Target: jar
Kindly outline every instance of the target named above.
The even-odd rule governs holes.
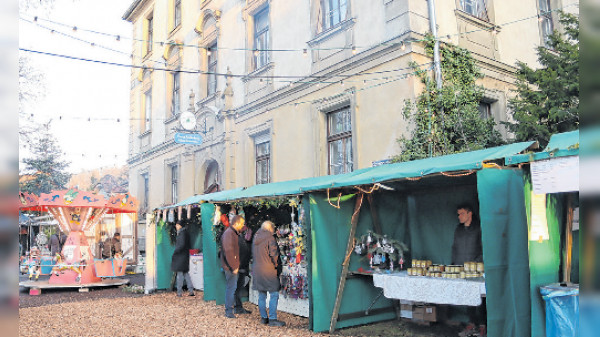
[[[484,271],[484,263],[482,262],[478,262],[476,265],[476,271],[480,273],[483,273]]]

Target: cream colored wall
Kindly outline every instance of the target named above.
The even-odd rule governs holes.
[[[208,159],[217,159],[222,187],[229,188],[254,185],[255,181],[254,142],[247,130],[262,124],[271,124],[271,181],[283,181],[327,174],[326,118],[317,103],[293,105],[288,103],[310,101],[338,94],[351,87],[359,90],[351,99],[353,107],[353,144],[355,169],[367,167],[374,161],[388,158],[399,153],[397,138],[408,133],[411,127],[402,116],[405,98],[414,98],[423,86],[414,77],[362,91],[366,87],[375,83],[362,83],[363,76],[346,80],[344,87],[337,83],[315,87],[295,93],[284,80],[275,80],[272,95],[283,94],[272,100],[253,106],[238,117],[232,115],[223,119],[225,129],[221,143],[203,147],[173,146],[167,154],[156,155],[131,165],[130,178],[132,190],[139,190],[139,171],[150,167],[150,208],[164,204],[168,192],[165,160],[179,155],[181,173],[179,200],[202,192],[205,164]],[[427,0],[384,0],[372,1],[350,0],[351,16],[356,22],[349,32],[352,44],[360,49],[356,56],[343,52],[357,64],[343,60],[323,69],[351,73],[406,68],[410,59],[420,63],[430,62],[423,54],[422,47],[408,45],[406,51],[368,58],[370,52],[359,48],[375,45],[409,31],[424,35],[429,29]],[[205,10],[221,11],[218,29],[218,72],[248,73],[247,52],[231,48],[248,48],[251,20],[244,20],[244,7],[264,0],[235,0],[183,1],[182,27],[171,36],[167,30],[169,0],[158,0],[146,4],[133,20],[135,36],[141,39],[143,35],[142,20],[154,5],[154,41],[167,41],[172,37],[190,45],[198,45],[202,37],[193,30]],[[503,27],[496,37],[497,52],[494,60],[479,57],[487,78],[480,81],[494,97],[507,97],[513,80],[511,67],[518,59],[533,65],[537,62],[534,48],[541,42],[536,18]],[[311,5],[316,1],[292,1],[270,0],[270,29],[271,49],[297,49],[308,48],[307,42],[313,39]],[[537,14],[537,0],[492,0],[493,23],[499,24]],[[314,66],[311,52],[307,57],[298,52],[272,52],[271,59],[275,64],[273,75],[309,75]],[[440,37],[453,43],[459,43],[455,0],[437,0],[435,6]],[[166,72],[156,70],[153,75],[153,118],[164,119],[167,115]],[[180,106],[186,111],[189,105],[188,96],[192,89],[196,95],[194,104],[205,96],[200,91],[200,74],[182,74]],[[153,122],[151,144],[157,146],[171,139],[173,122],[167,126],[161,120]],[[246,83],[235,77],[232,81],[234,113],[246,109]],[[200,51],[196,48],[184,48],[182,68],[200,69]],[[141,86],[139,82],[132,91],[132,117],[137,118],[142,115]],[[165,46],[155,45],[148,66],[163,67]],[[140,152],[140,122],[133,122],[131,144],[134,156]],[[142,54],[142,43],[135,42],[131,45],[136,56]],[[219,77],[217,91],[223,92],[226,82]],[[345,31],[333,37],[335,41],[344,41]],[[562,0],[564,4],[577,3],[573,0]],[[134,71],[131,78],[137,78],[138,72]]]

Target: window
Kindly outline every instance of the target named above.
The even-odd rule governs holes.
[[[149,17],[147,19],[147,33],[146,50],[146,54],[148,54],[152,52],[153,46],[153,14],[151,13]]]
[[[541,35],[544,45],[548,47],[549,36],[553,33],[554,27],[551,13],[550,0],[539,0],[539,10],[540,14],[539,15]]]
[[[256,137],[255,140],[256,169],[256,183],[259,184],[270,183],[270,142],[265,134],[263,137]]]
[[[178,165],[172,165],[170,166],[169,166],[171,173],[170,171],[171,179],[171,202],[175,204],[178,200]]]
[[[478,108],[480,115],[481,118],[484,119],[488,119],[494,117],[492,116],[491,103],[485,102],[480,102]]]
[[[171,85],[172,89],[171,96],[171,114],[174,116],[180,113],[180,92],[181,94],[180,87],[180,73],[177,71],[173,71],[171,77]]]
[[[486,8],[485,0],[460,0],[461,10],[482,20],[489,21]]]
[[[352,150],[352,133],[350,108],[348,107],[327,114],[328,133],[327,137],[329,157],[329,174],[338,174],[350,172],[353,170]]]
[[[347,0],[321,0],[322,2],[321,8],[323,9],[323,17],[322,21],[324,30],[335,26],[346,19],[347,15]]]
[[[152,90],[151,88],[145,92],[144,95],[144,119],[143,124],[144,126],[143,131],[145,132],[150,130],[151,129],[152,107]]]
[[[269,61],[268,49],[269,39],[269,9],[268,7],[257,13],[254,17],[254,62],[256,69],[258,69],[266,65]]]
[[[145,173],[141,175],[142,178],[143,192],[142,209],[147,209],[149,205],[149,173]]]
[[[217,68],[217,43],[213,43],[207,50],[207,66],[208,64],[207,71],[208,72],[207,79],[207,95],[209,96],[215,93],[217,89],[217,74],[216,76]]]
[[[172,28],[177,28],[181,23],[181,0],[174,0],[174,13],[173,11],[174,17],[174,27]]]

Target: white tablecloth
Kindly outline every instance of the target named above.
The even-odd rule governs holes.
[[[191,255],[189,261],[189,274],[193,285],[195,289],[200,290],[204,290],[203,269],[203,255],[199,255],[195,256]]]
[[[376,287],[383,288],[384,296],[388,298],[399,299],[418,302],[441,304],[477,306],[482,303],[481,297],[485,295],[485,282],[481,279],[454,279],[438,278],[419,276],[408,276],[406,270],[398,273],[384,274],[373,274],[373,282]]]

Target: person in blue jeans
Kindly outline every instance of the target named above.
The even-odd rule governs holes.
[[[232,219],[231,224],[223,233],[221,237],[221,255],[220,253],[221,264],[225,274],[226,280],[225,307],[225,316],[228,318],[236,318],[234,312],[235,296],[239,274],[240,260],[239,241],[238,237],[241,230],[244,227],[245,221],[243,217],[237,215]],[[243,312],[239,311],[237,313],[243,314],[249,312],[245,309]]]
[[[259,292],[258,305],[262,324],[267,324],[270,326],[285,326],[285,322],[277,320],[277,309],[280,286],[279,276],[281,268],[279,257],[279,250],[274,235],[275,230],[274,225],[271,221],[265,221],[255,235],[253,242],[252,250],[253,262],[252,267],[253,289]],[[267,313],[266,302],[267,292],[270,297],[268,315]]]

